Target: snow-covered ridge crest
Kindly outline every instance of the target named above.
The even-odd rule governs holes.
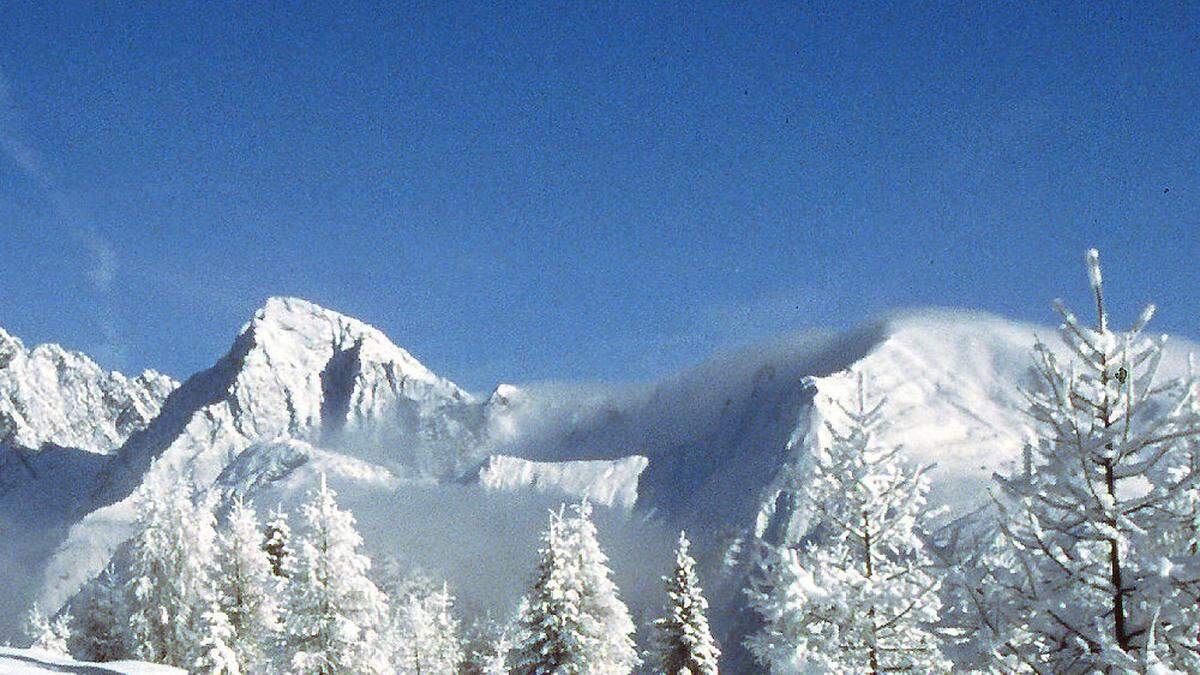
[[[85,355],[65,349],[57,344],[43,344],[27,349],[21,340],[0,329],[0,444],[32,450],[49,444],[103,454],[110,453],[157,416],[162,404],[178,383],[156,371],[148,370],[133,379],[115,371],[106,371]]]
[[[556,462],[540,462],[504,455],[492,455],[480,469],[479,481],[485,488],[496,490],[515,490],[532,487],[538,491],[551,493],[577,499],[585,498],[597,504],[632,509],[636,503],[638,479],[650,461],[645,457],[636,455],[614,460],[583,460]]]

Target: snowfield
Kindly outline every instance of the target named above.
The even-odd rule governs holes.
[[[107,662],[102,664],[78,662],[64,657],[60,657],[40,650],[26,649],[0,648],[0,673],[7,675],[38,675],[60,673],[75,673],[81,675],[173,675],[182,674],[186,671],[168,666],[130,661]]]

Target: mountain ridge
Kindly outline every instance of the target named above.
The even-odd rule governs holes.
[[[110,454],[133,433],[146,426],[157,414],[163,401],[179,383],[156,371],[147,370],[134,377],[128,377],[117,371],[106,371],[83,353],[67,349],[55,343],[46,343],[27,348],[21,340],[0,328],[0,444],[36,452],[44,444],[76,448],[98,454]]]
[[[939,309],[894,313],[846,332],[787,336],[760,345],[721,354],[659,381],[626,387],[552,384],[500,385],[487,397],[474,396],[435,374],[369,324],[295,298],[271,298],[241,329],[224,356],[174,389],[151,424],[136,432],[100,467],[97,488],[79,504],[71,529],[43,535],[59,545],[46,564],[40,596],[46,608],[59,606],[131,532],[136,492],[151,484],[186,479],[224,494],[294,503],[325,472],[373,535],[376,555],[405,555],[428,566],[444,559],[452,584],[462,585],[464,606],[490,607],[513,599],[492,597],[463,541],[463,518],[498,517],[529,524],[532,532],[496,540],[496,527],[469,530],[498,550],[489,572],[519,588],[544,505],[562,499],[608,495],[613,512],[638,512],[625,526],[611,519],[612,537],[620,543],[630,527],[652,527],[666,544],[613,549],[614,564],[627,566],[624,581],[636,597],[652,597],[658,579],[645,557],[666,559],[672,530],[690,531],[717,609],[735,607],[740,597],[739,554],[752,540],[795,526],[781,497],[781,477],[819,437],[822,422],[862,370],[872,387],[892,398],[890,442],[903,446],[905,462],[934,463],[934,500],[961,513],[977,501],[992,472],[1018,456],[1024,421],[1019,390],[1036,338],[1051,340],[1054,329],[1014,322],[985,313]],[[433,544],[412,538],[439,524],[453,533]],[[727,617],[713,619],[719,630],[735,630]]]

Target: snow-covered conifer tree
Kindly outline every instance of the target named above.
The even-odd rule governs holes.
[[[389,673],[390,648],[381,639],[388,615],[388,605],[384,595],[367,576],[371,564],[369,558],[358,550],[363,541],[356,530],[353,515],[337,506],[334,494],[322,474],[320,485],[309,502],[300,509],[305,529],[294,548],[295,561],[289,563],[290,575],[288,598],[283,621],[284,641],[292,671],[299,674],[330,675],[337,673]]]
[[[571,515],[553,514],[544,537],[535,582],[525,601],[521,622],[524,635],[515,655],[515,672],[523,674],[577,673],[617,674],[630,672],[641,663],[632,638],[635,626],[611,579],[606,557],[599,545],[590,515],[590,504],[585,501],[574,508]]]
[[[390,635],[395,648],[391,659],[398,672],[419,674],[452,673],[457,671],[464,658],[458,620],[452,614],[453,599],[445,583],[437,584],[426,578],[416,578],[403,585],[392,599],[393,619]]]
[[[287,559],[291,534],[287,513],[281,507],[277,507],[269,514],[264,537],[265,542],[264,546],[270,562],[272,573],[278,577],[285,577],[288,563]]]
[[[690,544],[685,533],[681,531],[678,543],[673,574],[664,578],[668,599],[667,615],[654,621],[658,631],[657,649],[660,670],[668,675],[686,674],[691,675],[716,675],[718,671],[719,650],[711,633],[706,615],[708,604],[703,595],[695,569],[695,561],[689,553]]]
[[[520,621],[522,639],[514,655],[514,673],[521,675],[545,675],[558,672],[577,673],[582,671],[579,662],[589,639],[584,635],[578,601],[581,592],[567,546],[563,540],[563,513],[551,513],[549,525],[542,535],[543,546],[539,551],[539,559],[533,586],[524,600]]]
[[[218,607],[226,616],[230,634],[224,642],[234,653],[240,669],[245,672],[261,672],[269,658],[269,647],[274,644],[278,625],[278,603],[276,599],[276,578],[272,573],[272,566],[268,551],[264,546],[259,522],[253,508],[238,498],[232,502],[226,526],[217,538],[216,595]]]
[[[1092,249],[1086,259],[1097,316],[1094,326],[1085,326],[1061,302],[1055,304],[1063,320],[1060,333],[1069,355],[1065,361],[1044,344],[1037,344],[1035,382],[1027,392],[1030,413],[1037,424],[1038,438],[1027,448],[1023,467],[999,480],[1003,492],[998,497],[1001,530],[1012,551],[1010,566],[993,569],[995,600],[1020,638],[1004,654],[1035,670],[1062,673],[1149,671],[1160,667],[1200,673],[1200,646],[1197,642],[1196,608],[1200,589],[1200,566],[1184,540],[1173,535],[1189,528],[1188,502],[1197,488],[1196,467],[1185,461],[1199,431],[1194,382],[1156,380],[1165,340],[1142,335],[1155,309],[1150,305],[1124,334],[1110,328],[1097,252]]]
[[[30,642],[30,648],[42,650],[59,656],[69,656],[70,625],[71,617],[67,614],[61,614],[54,618],[47,617],[41,610],[39,605],[35,602],[31,609],[27,618],[26,634]]]
[[[762,576],[748,589],[749,599],[766,625],[746,642],[753,655],[773,672],[881,673],[886,671],[941,672],[950,670],[930,626],[938,618],[940,603],[937,594],[939,582],[919,534],[927,514],[926,495],[929,483],[923,472],[906,469],[895,448],[880,447],[877,438],[883,424],[883,399],[869,404],[861,373],[853,406],[836,405],[846,420],[841,425],[826,420],[830,441],[816,444],[808,460],[809,477],[798,484],[797,505],[808,512],[809,534],[797,547],[786,546],[766,552]]]
[[[121,659],[127,655],[126,639],[128,619],[123,590],[111,561],[87,587],[82,609],[79,614],[74,638],[79,652],[85,661],[102,662]]]
[[[225,612],[215,603],[210,609],[204,612],[201,617],[201,635],[198,645],[198,654],[193,664],[194,672],[210,675],[242,675],[242,673],[265,673],[265,663],[259,661],[250,669],[242,669],[243,657],[237,653],[233,645],[236,640],[235,630]]]
[[[215,600],[211,573],[214,557],[214,516],[208,503],[193,504],[191,482],[180,478],[175,483],[150,486],[138,501],[138,533],[133,537],[130,555],[128,605],[131,615],[129,619],[131,652],[139,659],[183,667],[189,667],[195,659],[195,650],[201,636],[201,615]]]

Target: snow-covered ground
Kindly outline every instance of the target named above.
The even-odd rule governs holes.
[[[79,662],[38,650],[4,648],[0,648],[0,672],[4,675],[39,675],[59,673],[73,673],[81,675],[178,675],[186,672],[180,669],[161,665],[129,661],[108,662],[103,664]]]

